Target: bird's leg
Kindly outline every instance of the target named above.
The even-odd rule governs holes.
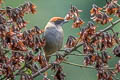
[[[42,47],[41,50],[42,54],[47,62],[49,62],[49,60],[50,56],[47,56],[44,51]]]

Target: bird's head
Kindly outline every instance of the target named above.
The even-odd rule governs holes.
[[[64,19],[65,18],[59,17],[54,17],[52,18],[51,18],[49,22],[54,23],[56,25],[62,25],[67,22],[69,21]]]

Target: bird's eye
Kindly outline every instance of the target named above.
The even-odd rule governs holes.
[[[59,20],[55,21],[55,24],[58,25],[64,22],[64,20]]]

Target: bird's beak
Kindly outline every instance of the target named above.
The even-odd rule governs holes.
[[[64,18],[64,23],[67,23],[69,21],[65,19]]]

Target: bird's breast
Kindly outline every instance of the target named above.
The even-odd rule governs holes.
[[[50,27],[46,28],[44,33],[44,37],[46,41],[46,44],[44,48],[45,54],[46,52],[48,56],[49,55],[55,52],[61,48],[63,43],[63,39],[64,35],[62,27],[56,27],[58,28],[54,27]]]

